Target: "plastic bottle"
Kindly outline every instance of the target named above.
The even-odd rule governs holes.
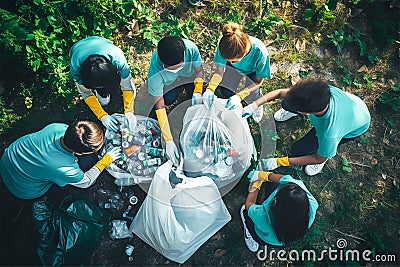
[[[146,146],[146,153],[152,156],[161,157],[165,156],[163,155],[165,154],[163,149],[157,148]]]
[[[145,167],[155,165],[161,165],[161,158],[151,158],[153,159],[148,159],[143,161],[143,166]]]
[[[120,178],[116,178],[114,181],[114,183],[118,186],[129,186],[134,185],[136,184],[133,178],[134,177],[124,177]]]
[[[128,257],[129,262],[130,261],[133,261],[133,259],[132,255],[134,250],[134,246],[129,244],[128,244],[125,249],[125,252]]]
[[[132,145],[132,146],[125,149],[126,156],[127,155],[129,156],[134,153],[139,153],[141,148],[136,144]]]
[[[146,176],[150,175],[151,174],[156,172],[157,168],[153,167],[150,167],[143,170],[143,175]]]

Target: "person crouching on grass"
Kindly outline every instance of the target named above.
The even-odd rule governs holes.
[[[244,108],[242,114],[243,117],[249,117],[261,105],[265,103],[276,99],[283,98],[282,104],[282,108],[274,114],[274,119],[280,122],[285,121],[299,114],[306,115],[309,119],[313,127],[306,135],[292,145],[289,157],[269,158],[261,160],[261,168],[266,171],[275,169],[281,166],[300,165],[307,165],[304,170],[306,174],[310,176],[318,174],[323,168],[328,159],[334,157],[337,152],[337,147],[342,144],[358,138],[366,132],[370,125],[371,117],[367,107],[363,100],[356,96],[333,86],[329,85],[325,81],[318,79],[308,79],[298,83],[290,89],[280,89],[272,91],[263,96]]]
[[[240,214],[244,227],[245,243],[251,252],[257,252],[261,244],[278,248],[290,246],[303,238],[307,230],[313,224],[318,207],[318,203],[308,190],[302,181],[295,179],[289,175],[275,174],[271,172],[257,171],[252,170],[248,176],[252,184],[246,199],[245,205],[241,207]],[[257,196],[264,181],[270,182],[264,186],[266,186],[267,199],[261,204],[256,204]]]
[[[100,150],[104,143],[104,134],[101,128],[95,123],[91,121],[78,121],[69,125],[62,123],[54,123],[50,124],[39,131],[21,137],[15,141],[5,150],[0,162],[0,173],[3,182],[10,192],[19,199],[34,199],[42,196],[51,189],[52,190],[69,185],[81,188],[86,188],[92,185],[104,169],[121,155],[121,148],[117,147],[112,148],[99,160],[96,152]]]

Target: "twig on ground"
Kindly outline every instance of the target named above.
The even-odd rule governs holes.
[[[359,163],[353,162],[349,162],[347,163],[351,164],[364,167],[372,168],[372,166],[367,165]]]
[[[360,237],[355,236],[350,234],[345,234],[347,233],[342,232],[339,230],[335,229],[335,231],[346,236],[359,240],[366,242],[368,241]]]

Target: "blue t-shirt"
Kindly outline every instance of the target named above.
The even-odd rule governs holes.
[[[78,84],[82,84],[82,81],[80,77],[80,70],[81,66],[90,55],[99,55],[103,56],[109,60],[117,69],[120,74],[122,79],[129,77],[130,73],[130,69],[128,65],[125,57],[122,50],[113,44],[110,40],[97,36],[93,36],[81,40],[74,44],[70,50],[70,74],[72,77]]]
[[[338,88],[330,86],[331,96],[327,112],[321,117],[316,116],[313,114],[309,115],[310,122],[315,128],[319,146],[318,149],[318,154],[324,157],[331,158],[336,155],[338,145],[342,138],[353,138],[364,134],[369,128],[371,119],[370,114],[366,105],[360,98],[347,92],[345,92]]]
[[[260,40],[254,37],[249,36],[251,47],[250,51],[238,62],[234,63],[231,63],[234,68],[246,75],[255,72],[258,77],[263,78],[270,78],[271,74],[270,73],[270,57],[267,49],[264,43]],[[218,46],[214,57],[214,61],[219,66],[223,68],[227,64],[227,60],[222,57]]]
[[[184,43],[185,47],[184,67],[176,73],[169,72],[165,70],[163,64],[158,55],[157,48],[153,53],[150,62],[148,73],[148,91],[150,95],[155,96],[163,96],[163,90],[165,85],[169,85],[173,83],[178,77],[191,77],[194,73],[194,68],[200,67],[202,64],[202,60],[198,49],[196,45],[191,41],[186,39],[182,39]]]
[[[49,125],[37,132],[23,136],[15,141],[5,150],[0,162],[0,172],[4,183],[11,192],[16,196],[23,199],[33,199],[42,195],[55,183],[60,186],[64,186],[70,183],[75,183],[80,181],[85,175],[78,165],[78,160],[74,153],[68,151],[62,147],[60,138],[64,135],[68,125],[60,123],[54,123]]]
[[[272,245],[279,246],[284,246],[284,244],[279,242],[272,225],[272,220],[270,212],[270,207],[273,200],[276,194],[280,187],[279,185],[264,202],[260,205],[254,204],[250,206],[248,210],[248,214],[254,223],[255,231],[260,238],[264,241]],[[310,228],[315,218],[316,212],[318,208],[318,203],[308,190],[302,181],[295,179],[289,175],[286,175],[281,177],[279,181],[280,185],[291,183],[294,183],[298,185],[306,192],[309,202],[309,221],[308,228]]]

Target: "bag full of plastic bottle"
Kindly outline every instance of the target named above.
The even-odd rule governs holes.
[[[183,120],[183,128],[180,137],[180,146],[183,156],[183,168],[186,176],[191,177],[207,176],[214,180],[222,195],[230,191],[236,184],[250,165],[252,156],[256,154],[254,143],[247,120],[241,116],[242,110],[242,106],[237,104],[234,110],[229,110],[225,108],[227,100],[216,98],[210,109],[206,109],[204,105],[195,105],[189,108],[186,113]]]
[[[107,129],[105,133],[105,144],[100,154],[102,156],[113,147],[121,147],[123,152],[120,157],[105,168],[115,179],[115,184],[119,186],[127,186],[137,184],[141,182],[151,180],[155,172],[160,165],[166,161],[165,151],[162,147],[161,138],[161,131],[157,121],[153,119],[135,114],[137,121],[137,126],[132,133],[124,123],[124,114],[114,114],[112,115],[119,123],[119,132],[114,132]]]

